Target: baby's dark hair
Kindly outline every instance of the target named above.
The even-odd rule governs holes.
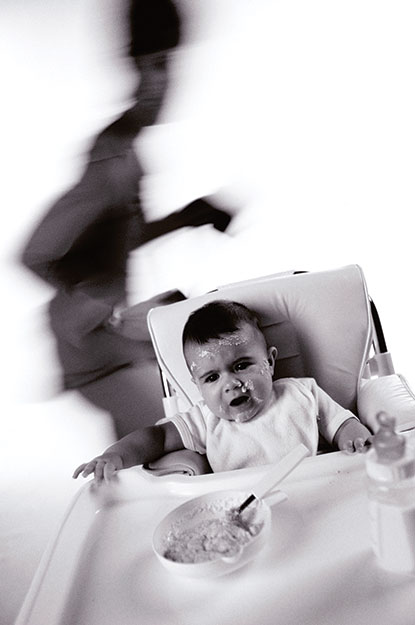
[[[212,339],[219,339],[222,335],[235,332],[240,329],[241,323],[247,323],[255,327],[262,333],[260,326],[259,320],[255,312],[244,305],[233,301],[223,300],[215,300],[208,303],[191,313],[184,327],[182,337],[182,342],[184,347],[187,343],[205,344]]]

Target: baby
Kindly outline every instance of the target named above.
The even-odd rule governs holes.
[[[242,304],[224,300],[216,300],[191,313],[183,331],[183,348],[185,359],[193,380],[200,392],[203,400],[187,412],[159,421],[156,425],[136,430],[109,447],[103,454],[75,469],[73,477],[94,473],[97,480],[109,479],[117,470],[154,461],[164,454],[184,448],[206,454],[213,471],[222,471],[277,462],[299,443],[305,444],[312,454],[316,454],[320,433],[329,442],[339,449],[362,451],[366,440],[371,436],[370,431],[349,411],[343,408],[327,395],[312,378],[285,378],[272,382],[277,352],[276,347],[268,347],[255,313]]]

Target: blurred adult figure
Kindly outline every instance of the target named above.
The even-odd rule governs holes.
[[[23,251],[23,264],[57,290],[49,306],[50,326],[56,339],[57,351],[63,370],[63,389],[77,389],[88,401],[110,413],[114,423],[117,437],[121,437],[140,426],[152,424],[162,415],[160,382],[146,322],[147,311],[152,307],[184,299],[184,295],[176,290],[169,291],[127,309],[127,264],[130,251],[146,242],[182,227],[212,223],[219,231],[224,231],[230,220],[229,214],[212,206],[209,200],[201,198],[182,209],[156,221],[146,222],[140,204],[140,183],[143,173],[134,148],[134,140],[142,129],[155,123],[166,93],[169,77],[169,54],[180,43],[180,20],[174,4],[168,0],[134,0],[129,11],[130,35],[129,52],[139,72],[139,83],[132,106],[98,135],[92,144],[85,169],[78,183],[55,202],[38,224]]]

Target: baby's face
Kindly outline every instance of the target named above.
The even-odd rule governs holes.
[[[277,350],[273,347],[267,349],[263,336],[256,328],[244,323],[237,332],[225,334],[219,339],[212,339],[202,346],[190,343],[185,346],[185,357],[193,378],[207,406],[217,417],[232,421],[245,422],[258,415],[269,406],[272,398],[272,377]]]

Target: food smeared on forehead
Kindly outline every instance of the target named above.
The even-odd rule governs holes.
[[[184,351],[186,359],[188,355],[198,359],[199,365],[194,360],[190,363],[188,362],[190,370],[193,371],[202,365],[208,366],[209,362],[213,360],[215,356],[217,356],[222,353],[227,353],[229,348],[239,346],[243,346],[247,344],[249,340],[248,332],[242,330],[238,330],[230,334],[224,335],[217,339],[215,338],[210,339],[205,343],[201,344],[193,342],[187,341],[184,347]]]
[[[209,357],[218,352],[223,347],[237,346],[246,344],[248,340],[247,331],[244,332],[242,328],[231,333],[223,335],[218,338],[211,338],[206,342],[202,344],[191,341],[187,341],[185,345],[185,351],[187,346],[191,343],[194,345],[199,358]]]
[[[187,341],[184,346],[184,354],[190,372],[197,377],[205,375],[212,369],[222,366],[230,367],[238,364],[239,362],[251,359],[253,351],[256,355],[261,354],[261,363],[267,363],[267,346],[263,334],[255,327],[243,321],[240,328],[234,332],[226,335],[222,335],[218,338],[211,338],[207,342],[202,344],[191,341]]]
[[[247,324],[254,327],[262,333],[257,315],[251,310],[244,305],[236,302],[225,300],[215,300],[206,304],[191,314],[184,327],[182,340],[184,346],[189,342],[203,345],[207,343],[212,339],[217,339],[221,341],[234,341],[238,339],[235,337],[238,330],[241,330],[243,325]]]

